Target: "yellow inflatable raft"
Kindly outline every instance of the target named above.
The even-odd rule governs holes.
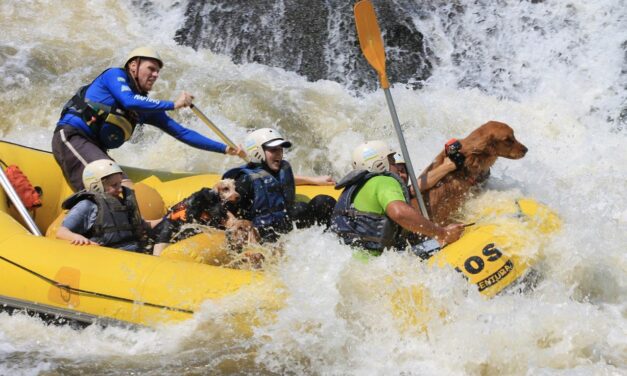
[[[206,300],[218,300],[251,291],[256,300],[252,306],[243,306],[241,311],[233,312],[234,325],[241,325],[245,331],[255,319],[255,312],[278,309],[282,303],[273,291],[276,283],[267,279],[262,272],[231,269],[208,264],[221,263],[223,234],[209,236],[201,234],[165,250],[163,258],[95,246],[75,246],[53,237],[54,231],[49,231],[46,237],[36,236],[27,230],[27,225],[2,190],[0,194],[0,304],[13,309],[23,309],[76,320],[85,323],[98,322],[148,325],[185,320],[192,316]],[[530,199],[521,199],[492,207],[478,215],[477,225],[470,227],[459,241],[445,248],[428,262],[435,267],[451,266],[461,272],[486,296],[492,296],[503,290],[524,273],[533,260],[520,253],[525,250],[525,238],[530,234],[548,234],[559,228],[559,218],[547,208]],[[33,213],[34,223],[42,233],[55,226],[61,211],[61,202],[72,193],[50,153],[2,141],[0,145],[0,160],[7,165],[18,165],[34,186],[42,187],[44,204]],[[165,212],[165,208],[203,187],[211,187],[220,177],[216,175],[190,175],[129,168],[124,168],[131,179],[137,183],[135,188],[143,216],[148,219],[160,218]],[[302,201],[321,193],[338,197],[339,192],[330,187],[298,186],[297,197]],[[506,222],[489,219],[507,218]]]
[[[10,204],[5,191],[0,190],[0,302],[5,308],[22,309],[68,318],[80,322],[128,323],[146,325],[189,319],[204,301],[221,299],[249,288],[260,289],[268,284],[262,273],[224,268],[94,246],[74,246],[65,241],[54,238],[54,231],[46,237],[36,236],[30,233],[14,205]],[[72,192],[63,177],[60,169],[50,153],[0,141],[0,160],[7,165],[18,165],[34,186],[41,187],[43,205],[31,214],[38,229],[44,234],[61,214],[60,203]],[[203,186],[211,187],[218,177],[214,175],[190,176],[128,168],[123,168],[134,181],[146,180],[137,185],[138,200],[146,217],[157,218],[165,213],[165,205],[173,204]],[[276,309],[279,303],[271,294],[261,294],[255,306],[246,310]],[[238,324],[255,318],[247,312],[233,312]],[[179,177],[178,184],[169,180]]]

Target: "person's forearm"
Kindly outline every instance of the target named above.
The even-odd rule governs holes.
[[[312,184],[311,179],[311,177],[305,176],[297,176],[295,175],[294,177],[295,185],[310,185]]]
[[[407,218],[401,219],[398,223],[404,228],[414,233],[418,233],[424,235],[435,238],[440,238],[444,236],[444,229],[441,227],[431,222],[421,215],[416,215],[411,218]]]
[[[168,116],[164,112],[151,114],[146,116],[145,122],[158,128],[180,141],[190,146],[200,149],[213,152],[222,153],[222,154],[226,153],[227,145],[204,136],[193,130],[184,127]]]
[[[405,229],[413,233],[417,233],[436,238],[442,238],[445,234],[445,229],[430,221],[420,214],[418,210],[401,201],[396,201],[391,203],[390,203],[386,209],[386,213],[390,219]]]
[[[57,229],[56,236],[59,239],[71,241],[75,239],[75,237],[77,234],[71,231],[68,228],[61,226]]]
[[[330,176],[314,176],[316,177],[308,176],[298,176],[294,176],[295,185],[335,185],[335,180]]]
[[[434,169],[429,171],[425,174],[423,173],[418,179],[419,191],[424,192],[431,188],[445,176],[456,169],[455,164],[450,161],[446,161],[451,163],[444,163]]]

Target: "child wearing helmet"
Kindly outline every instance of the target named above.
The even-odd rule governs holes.
[[[146,123],[154,126],[190,146],[208,151],[243,156],[243,152],[238,148],[234,148],[208,138],[194,131],[184,127],[168,116],[165,112],[191,106],[194,96],[183,91],[175,101],[160,100],[149,98],[148,94],[159,76],[163,63],[159,54],[151,47],[141,47],[132,51],[124,62],[124,66],[106,69],[88,85],[81,87],[78,91],[66,104],[63,109],[52,138],[52,149],[55,159],[60,166],[66,179],[75,192],[84,188],[81,177],[84,168],[88,163],[101,159],[111,159],[106,151],[119,147],[130,139],[137,125]]]
[[[126,187],[122,186],[123,173],[119,166],[107,158],[89,163],[85,168],[82,177],[86,189],[74,194],[63,202],[62,207],[69,210],[57,232],[57,238],[67,240],[76,245],[101,245],[125,250],[143,252],[147,236],[147,230],[152,226],[142,219],[138,207],[133,191]]]
[[[284,139],[278,131],[270,128],[262,128],[250,133],[246,138],[244,147],[251,161],[250,163],[227,171],[222,178],[235,178],[237,191],[241,197],[236,205],[231,205],[230,210],[241,218],[252,221],[254,227],[258,230],[263,241],[275,241],[281,233],[285,233],[293,228],[293,222],[299,228],[307,227],[316,223],[324,225],[328,225],[331,213],[335,203],[335,199],[327,195],[319,195],[313,198],[309,203],[297,202],[295,198],[295,186],[303,184],[318,185],[331,185],[335,183],[330,176],[295,176],[288,161],[283,158],[284,148],[290,148],[292,143]]]
[[[345,243],[361,247],[374,252],[380,252],[387,248],[405,249],[407,243],[401,232],[404,230],[434,239],[442,246],[457,240],[461,236],[464,227],[460,224],[453,224],[446,227],[442,227],[428,220],[415,208],[410,205],[410,197],[405,181],[391,171],[395,163],[394,156],[395,152],[385,142],[377,140],[361,144],[353,152],[353,170],[336,185],[336,189],[344,189],[334,209],[331,224],[331,230],[338,234]]]

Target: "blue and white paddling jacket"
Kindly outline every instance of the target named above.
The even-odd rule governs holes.
[[[57,126],[67,125],[77,128],[85,135],[106,150],[117,148],[129,139],[137,124],[150,124],[188,145],[200,149],[214,152],[225,153],[227,146],[223,143],[212,140],[190,129],[184,127],[167,115],[166,111],[174,110],[174,102],[165,100],[159,100],[148,97],[147,93],[139,91],[125,70],[121,68],[111,68],[104,71],[88,85],[81,87],[70,101],[65,105]],[[110,112],[117,113],[128,119],[132,128],[127,130],[126,137],[117,136],[112,138],[111,135],[116,135],[115,130],[110,124],[97,121],[92,124],[85,112],[86,103],[101,110],[106,108]]]

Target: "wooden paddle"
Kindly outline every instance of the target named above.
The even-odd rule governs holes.
[[[418,187],[417,181],[407,148],[391,94],[389,89],[390,85],[386,73],[386,60],[383,41],[373,6],[369,0],[361,0],[356,3],[354,7],[354,12],[357,31],[362,52],[368,62],[378,73],[381,86],[384,91],[386,99],[392,118],[401,149],[403,157],[406,163],[411,183],[414,187]],[[428,213],[422,198],[421,194],[416,194],[423,217],[429,219]],[[419,193],[418,189],[415,190]]]
[[[235,149],[239,148],[234,143],[206,116],[192,103],[189,108],[195,113],[197,117],[201,120],[211,129],[229,146]],[[248,156],[239,156],[247,162],[249,162]]]

